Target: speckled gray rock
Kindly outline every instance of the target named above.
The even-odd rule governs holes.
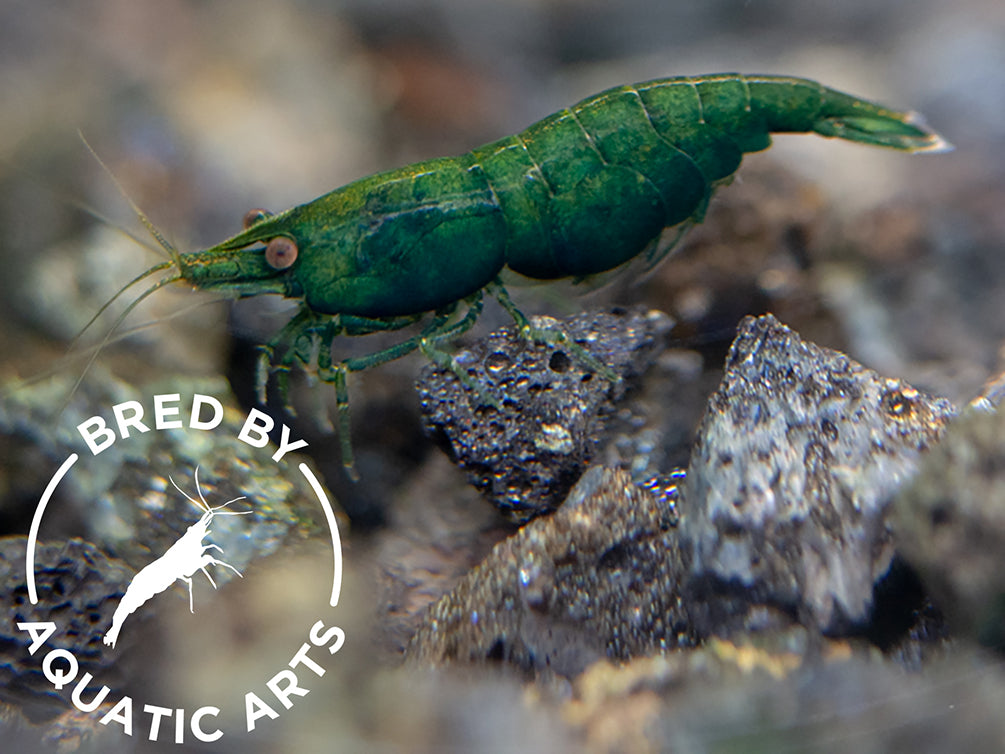
[[[955,629],[1000,650],[1005,643],[1005,414],[969,410],[952,422],[939,446],[926,456],[918,474],[897,498],[893,509],[897,547],[919,572],[934,601],[945,613]]]
[[[458,464],[468,472],[473,484],[514,521],[522,522],[556,508],[593,458],[610,404],[624,393],[625,381],[613,385],[560,346],[526,341],[511,327],[498,330],[455,358],[488,393],[501,401],[501,409],[478,403],[450,370],[427,366],[418,383],[425,426],[430,435],[444,438]],[[558,328],[626,380],[640,375],[663,348],[673,322],[661,312],[640,310],[575,315],[559,322],[545,318],[535,318],[536,326]]]
[[[701,633],[728,631],[732,618],[748,628],[751,617],[775,610],[826,632],[839,632],[867,619],[875,582],[888,568],[893,551],[887,520],[888,506],[895,491],[915,471],[919,455],[936,441],[955,410],[948,401],[924,395],[901,381],[881,377],[841,354],[805,342],[771,316],[744,319],[728,356],[723,384],[711,399],[696,442],[688,472],[681,536],[693,543],[692,587],[707,609],[696,617]]]
[[[681,608],[678,587],[687,563],[676,543],[675,511],[632,482],[625,472],[596,467],[587,472],[555,514],[530,522],[515,535],[497,545],[483,562],[461,579],[456,588],[431,607],[410,644],[409,656],[423,662],[504,660],[526,670],[551,671],[571,678],[597,658],[622,658],[694,644]]]

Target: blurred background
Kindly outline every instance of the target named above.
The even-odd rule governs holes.
[[[3,374],[25,377],[52,369],[79,376],[84,360],[54,366],[71,340],[119,287],[160,259],[120,230],[155,245],[124,198],[81,140],[82,133],[131,199],[180,251],[207,247],[240,230],[240,219],[251,206],[280,210],[368,174],[430,157],[458,153],[503,136],[607,86],[665,76],[730,71],[794,74],[922,114],[957,148],[948,155],[914,157],[806,136],[780,136],[770,151],[748,157],[734,184],[716,194],[709,219],[680,254],[641,286],[602,291],[601,302],[643,301],[678,318],[678,338],[728,341],[740,316],[771,310],[819,344],[844,349],[870,367],[959,401],[971,398],[999,361],[998,346],[1005,334],[1005,257],[1001,253],[1005,175],[1005,7],[992,0],[849,0],[839,3],[774,0],[603,3],[586,0],[396,0],[328,2],[84,2],[67,5],[12,1],[0,7],[0,228]],[[177,286],[151,297],[122,329],[156,321],[98,359],[102,365],[137,380],[163,373],[227,374],[244,403],[253,401],[254,345],[265,341],[291,316],[290,304],[264,297],[225,307]],[[357,427],[398,426],[403,411],[405,430],[373,439],[360,429],[362,468],[371,438],[408,457],[417,445],[415,406],[408,387],[423,361],[416,356],[352,380]],[[570,312],[592,303],[572,296],[559,306],[546,289],[516,293],[529,311]],[[77,351],[100,342],[139,286],[91,327]],[[344,492],[360,521],[380,522],[365,494],[355,487]],[[339,344],[337,357],[371,351],[379,337]],[[487,323],[505,323],[490,304]]]
[[[76,334],[120,287],[161,258],[121,230],[152,243],[127,201],[81,140],[82,133],[129,197],[181,252],[207,247],[238,231],[243,214],[252,206],[282,210],[368,174],[427,158],[464,152],[610,86],[665,76],[731,71],[799,75],[896,107],[918,111],[957,148],[949,154],[912,157],[805,136],[781,136],[770,151],[748,157],[735,183],[717,193],[707,219],[678,254],[637,287],[613,286],[587,301],[646,304],[670,312],[680,323],[675,335],[719,363],[739,317],[770,311],[821,345],[837,348],[882,373],[959,401],[969,400],[1002,364],[1005,309],[1005,5],[998,0],[711,0],[684,2],[649,0],[388,0],[300,1],[93,0],[65,3],[7,0],[0,5],[0,261],[0,376],[11,381],[55,369],[58,377],[79,376],[85,360],[61,362]],[[290,316],[288,304],[263,298],[222,304],[177,286],[149,298],[125,327],[154,322],[104,349],[89,379],[114,373],[137,385],[166,375],[227,376],[245,407],[252,403],[254,350]],[[414,485],[414,474],[436,450],[421,435],[413,383],[423,360],[409,358],[354,377],[351,387],[356,450],[364,483],[346,484],[333,439],[312,441],[315,459],[363,538],[387,525],[390,506]],[[528,310],[564,313],[589,305],[562,290],[560,301],[536,289],[516,294]],[[11,498],[6,484],[5,533],[22,533],[27,498]],[[121,307],[111,307],[76,347],[84,349],[101,341]],[[339,356],[374,350],[369,338],[339,345]],[[478,333],[506,319],[493,309]]]
[[[958,148],[949,156],[913,158],[806,137],[782,136],[770,152],[748,158],[747,164],[780,163],[814,186],[829,214],[844,219],[857,212],[853,230],[865,235],[864,215],[896,205],[924,206],[925,233],[935,258],[908,256],[897,273],[905,278],[940,265],[956,280],[929,283],[979,286],[950,301],[959,291],[934,291],[927,305],[947,322],[963,315],[967,327],[1002,335],[1001,317],[987,317],[978,300],[997,261],[993,223],[1003,180],[1005,129],[1005,8],[991,0],[910,0],[819,2],[773,0],[603,3],[580,0],[265,2],[83,2],[70,5],[11,1],[3,4],[0,55],[0,223],[2,227],[4,338],[28,337],[4,343],[5,370],[32,374],[34,341],[52,341],[57,351],[122,284],[155,260],[112,227],[79,210],[84,206],[150,241],[135,216],[78,137],[82,133],[137,205],[182,251],[205,247],[237,231],[242,214],[253,205],[281,210],[362,176],[416,160],[463,151],[509,133],[604,87],[660,76],[732,71],[793,73],[922,114]],[[943,339],[928,331],[933,357],[982,359],[970,333]],[[178,368],[204,368],[205,356],[162,342],[149,357]],[[150,301],[147,320],[175,312],[194,299],[166,294]],[[196,313],[201,332],[221,312],[211,307]]]

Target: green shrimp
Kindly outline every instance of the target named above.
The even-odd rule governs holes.
[[[662,79],[612,88],[535,123],[523,131],[458,156],[434,159],[364,178],[276,215],[255,209],[246,216],[244,231],[210,249],[180,254],[154,233],[173,258],[147,272],[174,271],[142,294],[133,304],[169,282],[183,281],[197,288],[245,296],[277,294],[300,302],[298,311],[261,352],[258,384],[262,401],[270,371],[277,371],[282,398],[287,402],[287,373],[296,363],[316,370],[318,378],[335,386],[344,465],[352,471],[346,374],[366,369],[419,349],[438,364],[452,369],[484,402],[495,404],[440,347],[472,326],[481,311],[483,292],[494,296],[510,312],[525,337],[558,344],[607,379],[617,380],[615,373],[558,330],[534,327],[512,304],[499,277],[506,270],[537,280],[587,279],[638,259],[648,267],[663,259],[687,228],[702,221],[714,189],[732,178],[745,153],[767,149],[773,132],[806,132],[910,152],[931,152],[951,148],[913,113],[901,113],[797,77],[723,74]],[[333,362],[331,346],[336,335],[358,336],[403,328],[427,320],[417,333],[397,344],[362,357]]]

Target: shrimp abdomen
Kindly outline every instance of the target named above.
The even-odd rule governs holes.
[[[583,277],[613,269],[644,251],[666,227],[701,222],[713,189],[736,173],[744,154],[770,147],[772,132],[809,132],[908,151],[936,150],[946,144],[909,113],[899,113],[801,78],[723,74],[712,76],[661,79],[610,89],[535,123],[521,133],[474,151],[503,208],[510,236],[506,261],[513,270],[534,278]]]

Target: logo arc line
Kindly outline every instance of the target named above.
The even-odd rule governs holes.
[[[330,601],[331,607],[336,607],[340,596],[342,577],[342,551],[337,523],[333,508],[319,481],[306,463],[300,463],[299,468],[317,496],[326,517],[331,534],[333,558],[333,583]]]
[[[37,538],[44,512],[56,488],[62,479],[79,458],[78,454],[72,453],[64,462],[49,481],[37,506],[31,523],[26,546],[26,577],[29,599],[32,605],[38,605],[38,599],[34,575],[34,560]]]

